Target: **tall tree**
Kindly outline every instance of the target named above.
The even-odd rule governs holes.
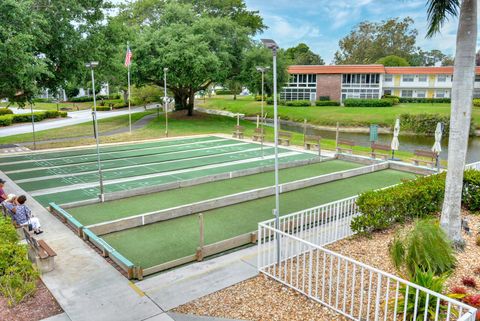
[[[324,65],[325,63],[323,59],[322,59],[320,55],[314,53],[309,47],[309,46],[303,43],[301,43],[296,46],[291,48],[288,48],[285,53],[287,58],[290,65]]]
[[[442,52],[442,51],[435,49],[429,51],[425,51],[420,48],[418,48],[416,52],[409,58],[409,61],[412,66],[434,66],[448,60],[445,60],[450,57]]]
[[[477,32],[477,0],[463,0],[460,4],[460,0],[428,0],[428,14],[429,24],[428,37],[438,33],[446,20],[451,16],[457,16],[460,7],[460,14],[457,34],[452,93],[452,101],[449,140],[448,167],[444,200],[441,218],[441,225],[457,248],[465,246],[461,233],[461,200],[463,184],[463,179],[469,135],[469,126],[471,118],[473,91],[475,75],[475,67]]]
[[[260,94],[261,92],[261,73],[257,71],[256,67],[269,67],[269,70],[265,74],[264,84],[265,88],[265,94],[272,95],[273,91],[272,55],[271,50],[267,49],[261,44],[255,44],[246,51],[242,62],[240,79],[244,85],[248,88],[250,92]],[[277,51],[277,81],[280,87],[288,81],[289,75],[287,71],[288,63],[286,57],[285,50],[281,49]]]
[[[188,109],[188,114],[193,115],[195,92],[204,90],[213,82],[223,83],[227,80],[238,74],[244,50],[249,45],[248,29],[237,24],[234,20],[224,17],[213,17],[209,15],[199,15],[191,5],[185,5],[172,2],[165,5],[161,19],[157,21],[150,21],[150,25],[144,28],[141,34],[133,45],[135,56],[132,69],[139,83],[149,83],[163,86],[163,68],[169,68],[167,86],[174,94],[177,108]]]
[[[370,64],[385,56],[394,55],[407,59],[416,51],[415,43],[418,32],[413,27],[413,18],[407,17],[401,20],[399,18],[391,19],[377,23],[365,21],[356,26],[348,35],[339,41],[340,50],[335,53],[334,60],[336,64]]]
[[[398,66],[410,66],[409,62],[405,59],[404,58],[393,55],[388,55],[390,56],[383,57],[376,61],[377,64],[381,64],[385,66],[391,67]]]
[[[34,2],[25,0],[21,1],[15,0],[2,0],[0,3],[0,98],[7,98],[11,101],[15,101],[22,104],[30,100],[34,96],[38,89],[37,83],[43,78],[50,77],[52,73],[49,73],[45,59],[39,55],[39,48],[49,41],[49,36],[43,32],[42,28],[45,26],[46,22],[42,17],[32,10]]]

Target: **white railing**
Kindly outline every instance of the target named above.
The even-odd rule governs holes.
[[[478,162],[476,162],[468,164],[465,167],[465,169],[471,169],[480,170],[480,161]]]
[[[289,222],[293,222],[293,229],[297,231],[294,235],[275,228],[271,223],[260,223],[258,231],[258,263],[259,271],[343,315],[350,319],[362,321],[397,320],[420,320],[475,321],[476,309],[455,300],[349,258],[324,248],[318,245],[300,238],[300,235],[308,232],[308,228],[317,229],[318,224],[294,221],[302,218],[300,214],[294,214]]]
[[[326,245],[353,235],[353,232],[350,227],[352,219],[360,214],[356,205],[358,195],[330,203],[304,210],[280,217],[279,222],[280,229],[287,234],[293,234],[302,239],[317,245]],[[275,219],[265,221],[261,223],[275,229]]]

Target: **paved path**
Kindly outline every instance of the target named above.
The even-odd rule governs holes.
[[[69,117],[42,121],[35,124],[35,131],[41,131],[55,128],[59,128],[82,123],[92,121],[92,115],[91,110],[82,110],[80,111],[67,112]],[[31,123],[26,123],[24,124],[14,125],[0,128],[0,136],[2,137],[33,132]],[[124,115],[128,115],[128,108],[111,111],[97,111],[98,119],[102,119]],[[145,111],[144,107],[136,107],[131,110],[134,113]],[[147,109],[155,108],[156,105],[148,105]]]

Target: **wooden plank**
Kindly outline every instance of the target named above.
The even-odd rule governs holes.
[[[188,263],[196,261],[196,255],[190,255],[185,257],[171,261],[164,263],[148,268],[143,269],[143,276],[147,276],[153,274],[169,269],[175,267]]]
[[[44,240],[38,240],[38,245],[47,253],[49,257],[52,257],[57,256],[56,252],[49,246],[48,245]]]

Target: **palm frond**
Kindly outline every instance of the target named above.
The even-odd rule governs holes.
[[[455,17],[458,15],[460,4],[460,0],[428,0],[427,7],[428,25],[427,37],[431,37],[440,31],[445,22],[448,21],[449,17]]]

